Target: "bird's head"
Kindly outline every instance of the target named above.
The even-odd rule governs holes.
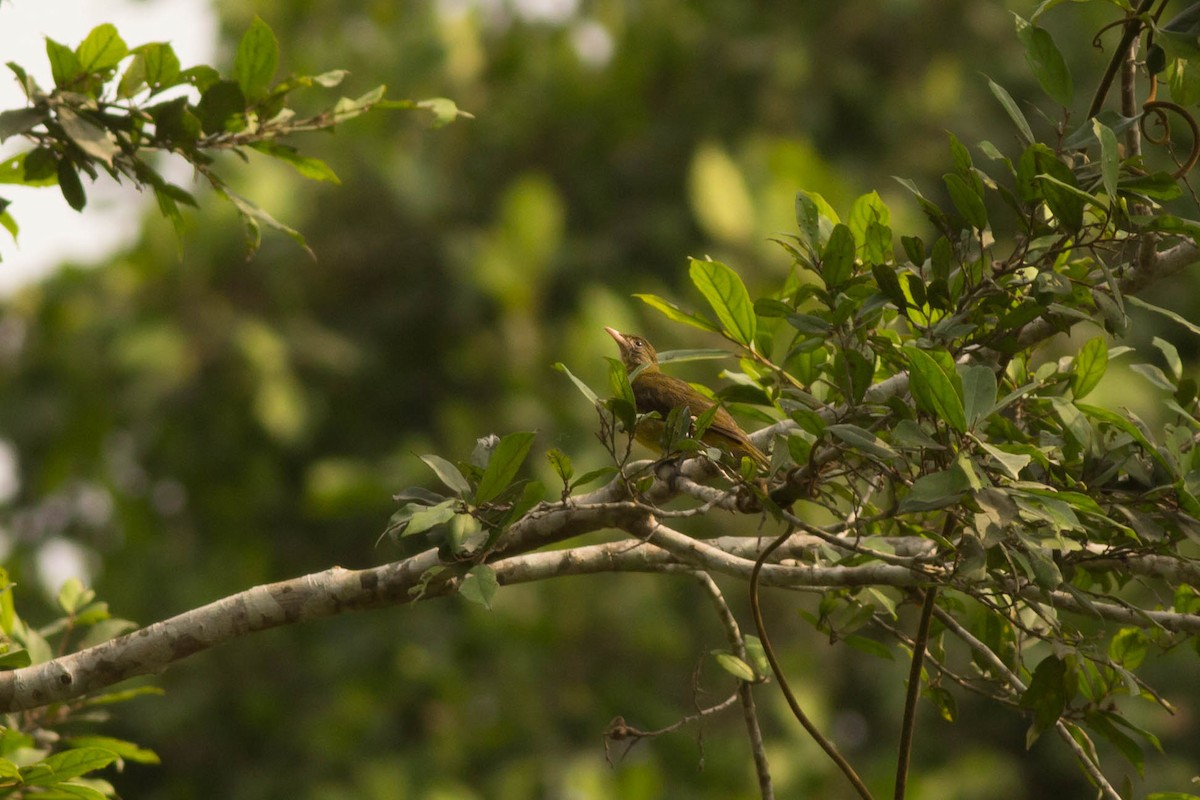
[[[612,337],[619,347],[621,359],[630,372],[643,365],[648,365],[642,370],[654,369],[657,364],[657,354],[653,346],[645,338],[631,334],[623,334],[610,327],[606,327],[605,331]]]

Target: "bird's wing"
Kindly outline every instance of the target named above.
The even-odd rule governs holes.
[[[684,380],[659,373],[654,376],[654,385],[648,380],[636,379],[632,385],[638,412],[643,413],[657,412],[665,419],[674,407],[687,406],[693,418],[701,416],[714,405],[714,401],[699,392]],[[708,430],[719,433],[739,442],[746,440],[746,434],[724,408],[719,407]]]

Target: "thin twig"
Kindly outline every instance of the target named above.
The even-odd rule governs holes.
[[[760,795],[764,800],[772,800],[774,795],[771,775],[753,696],[751,683],[740,680],[738,692],[743,712],[759,785]],[[699,570],[695,576],[707,593],[715,606],[718,616],[726,630],[731,649],[738,658],[748,663],[748,658],[740,628],[719,587],[709,574]]]
[[[980,655],[1002,676],[1008,681],[1015,693],[1025,692],[1026,686],[1017,675],[985,644],[969,632],[949,613],[935,606],[933,613],[944,626]],[[1056,722],[1056,730],[1076,755],[1085,770],[1109,800],[1122,800],[1119,794],[1107,780],[1098,766],[1087,754],[1071,734],[1065,723],[1061,719]]]
[[[774,550],[783,544],[795,532],[790,528],[769,544],[754,563],[750,578],[750,602],[757,631],[773,673],[793,714],[813,740],[819,745],[841,770],[863,800],[873,800],[872,796],[864,783],[850,764],[831,741],[824,736],[802,710],[783,673],[766,630],[761,607],[759,578],[764,564]]]
[[[931,587],[924,594],[924,599],[916,635],[913,641],[912,654],[899,746],[895,792],[894,797],[898,800],[905,798],[915,722],[916,707],[920,692],[922,670],[932,616],[936,603],[937,588]]]

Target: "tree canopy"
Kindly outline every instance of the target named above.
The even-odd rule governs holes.
[[[25,85],[29,106],[0,114],[0,131],[32,142],[5,170],[6,181],[48,184],[82,210],[88,178],[105,173],[152,190],[169,225],[148,219],[142,243],[97,270],[69,269],[7,301],[0,322],[3,434],[18,455],[20,491],[3,509],[10,589],[0,594],[6,707],[5,791],[20,797],[128,761],[123,775],[103,774],[126,796],[327,797],[730,796],[865,795],[1007,797],[1035,794],[1186,797],[1196,770],[1194,669],[1200,620],[1193,292],[1200,224],[1188,179],[1198,151],[1192,12],[1155,3],[1042,3],[1011,14],[989,4],[762,8],[722,3],[567,6],[339,3],[338,8],[263,2],[222,8],[231,33],[228,65],[183,68],[163,43],[130,48],[106,25],[76,45],[46,44],[56,87]],[[603,326],[647,333],[669,371],[709,385],[772,459],[765,469],[704,446],[704,415],[660,414],[662,460],[633,447],[630,433],[645,415]],[[91,560],[88,581],[39,588],[38,561],[66,542]],[[172,186],[158,176],[162,152],[193,164],[200,186]],[[229,640],[148,682],[112,684]],[[364,82],[349,101],[324,93]]]

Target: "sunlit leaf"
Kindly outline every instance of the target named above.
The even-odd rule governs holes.
[[[493,452],[475,493],[474,502],[481,505],[488,502],[509,486],[528,454],[536,434],[531,432],[518,432],[503,436]]]
[[[279,47],[275,35],[265,21],[256,16],[240,40],[234,62],[232,74],[246,99],[252,102],[257,102],[266,94],[278,65]]]
[[[754,312],[753,304],[741,279],[732,269],[720,262],[690,259],[689,274],[694,285],[704,296],[723,325],[725,333],[739,343],[748,346],[754,341],[757,317]]]
[[[1071,384],[1072,392],[1076,400],[1081,399],[1091,392],[1099,382],[1107,369],[1108,350],[1104,337],[1095,337],[1086,343],[1072,362],[1071,371]]]

